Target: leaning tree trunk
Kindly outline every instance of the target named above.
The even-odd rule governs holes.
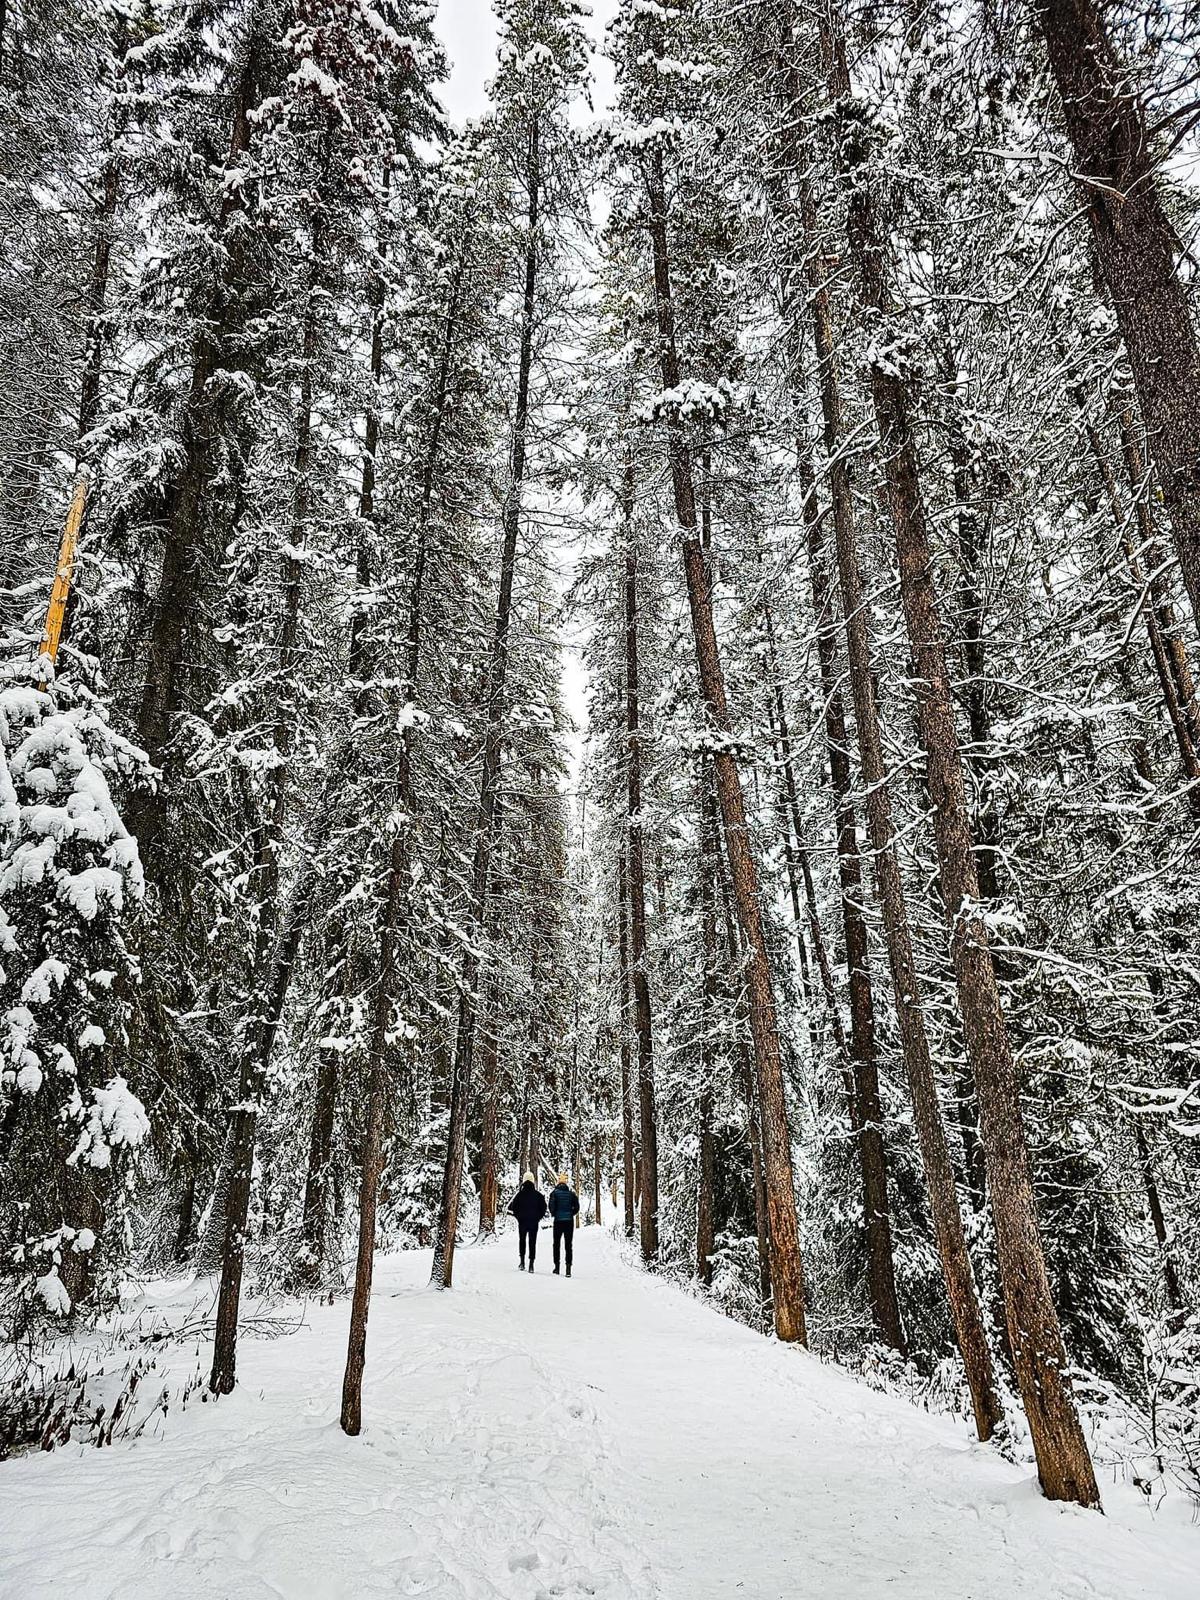
[[[632,518],[634,486],[631,448],[627,446],[623,488],[623,523],[626,545],[624,557],[625,719],[626,744],[628,888],[630,910],[631,962],[637,1054],[637,1083],[641,1146],[640,1239],[643,1261],[654,1261],[658,1252],[658,1162],[651,1005],[647,970],[645,889],[641,784],[641,737],[639,707],[638,628],[638,558]]]
[[[1075,154],[1074,168],[1090,222],[1100,272],[1111,298],[1128,356],[1152,458],[1156,466],[1182,572],[1194,612],[1200,621],[1200,434],[1195,423],[1200,410],[1200,351],[1190,305],[1190,292],[1175,266],[1184,249],[1165,205],[1157,172],[1156,136],[1148,129],[1144,104],[1133,83],[1133,66],[1120,58],[1096,0],[1030,0],[1061,99],[1067,135]]]
[[[720,742],[711,759],[722,817],[734,906],[745,944],[747,992],[760,1119],[776,1334],[782,1341],[806,1342],[804,1287],[782,1057],[774,992],[760,899],[757,866],[751,844],[738,764],[728,742],[732,727],[713,612],[709,570],[700,541],[690,452],[682,423],[677,416],[667,424],[667,449],[677,521],[682,533],[682,552],[700,684],[708,716]],[[662,152],[656,145],[645,169],[653,263],[659,362],[664,389],[678,391],[681,381],[672,296]]]
[[[921,991],[899,865],[875,688],[851,485],[844,452],[844,425],[834,349],[829,291],[818,252],[819,234],[811,191],[802,175],[798,180],[801,216],[810,254],[811,315],[819,371],[825,447],[828,455],[836,556],[851,689],[868,828],[899,1031],[936,1240],[954,1329],[968,1382],[979,1438],[990,1439],[1003,1414],[970,1259],[922,1009]]]
[[[869,375],[899,562],[901,599],[916,670],[915,690],[933,812],[933,825],[966,1047],[976,1087],[1010,1344],[1044,1491],[1051,1498],[1098,1506],[1099,1497],[1091,1461],[1065,1374],[1066,1358],[1039,1234],[1017,1076],[983,916],[962,761],[933,572],[933,559],[920,488],[918,459],[904,381],[893,366],[874,361]],[[850,200],[849,241],[860,279],[862,301],[877,329],[885,326],[888,309],[883,244],[876,221],[871,190],[860,171]],[[840,60],[840,39],[831,40],[831,82],[836,96],[847,81]]]
[[[442,1288],[451,1288],[466,1140],[467,1115],[471,1084],[479,968],[478,941],[484,925],[492,857],[498,825],[497,805],[513,588],[526,466],[529,402],[538,275],[538,235],[541,179],[538,118],[535,114],[530,124],[525,173],[528,202],[521,329],[508,487],[504,508],[499,591],[487,681],[486,725],[467,920],[467,942],[462,963],[452,1076],[450,1114],[440,1207],[436,1227],[431,1282]]]

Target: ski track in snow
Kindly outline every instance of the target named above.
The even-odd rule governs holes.
[[[1200,1530],[1156,1522],[1125,1493],[1106,1518],[1044,1502],[1029,1473],[973,1442],[960,1422],[928,1415],[733,1323],[680,1290],[629,1267],[610,1234],[587,1228],[577,1234],[575,1278],[555,1279],[545,1258],[533,1276],[516,1272],[512,1240],[458,1251],[453,1292],[428,1291],[426,1253],[382,1259],[371,1309],[362,1437],[346,1440],[337,1424],[348,1306],[312,1307],[300,1332],[271,1342],[242,1341],[235,1395],[170,1416],[164,1438],[19,1458],[0,1467],[0,1595],[5,1600],[46,1600],[73,1592],[94,1600],[340,1600],[422,1596],[427,1600],[942,1600],[1199,1600]]]

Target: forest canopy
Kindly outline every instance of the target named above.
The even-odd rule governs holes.
[[[358,1433],[376,1250],[428,1249],[435,1285],[452,1287],[457,1243],[491,1234],[518,1175],[568,1172],[593,1222],[616,1221],[648,1268],[686,1281],[730,1316],[971,1418],[980,1439],[1032,1456],[1048,1497],[1097,1505],[1097,1442],[1120,1434],[1146,1479],[1200,1496],[1200,965],[1200,717],[1194,671],[1200,601],[1197,12],[1193,3],[618,0],[605,27],[573,0],[494,0],[498,48],[486,114],[456,125],[443,110],[446,54],[421,0],[1,0],[0,33],[0,1338],[17,1388],[39,1343],[107,1313],[138,1274],[217,1274],[211,1392],[234,1388],[243,1290],[352,1297],[341,1425]],[[22,1406],[0,1406],[4,1448],[22,1441]],[[563,676],[585,683],[586,716],[569,711]]]

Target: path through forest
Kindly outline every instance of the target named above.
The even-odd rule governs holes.
[[[90,1600],[324,1600],[421,1595],[429,1600],[730,1600],[875,1600],[1195,1600],[1200,1531],[1166,1528],[1126,1501],[1105,1518],[1041,1501],[1028,1474],[972,1443],[961,1425],[926,1415],[798,1352],[768,1341],[623,1261],[617,1240],[595,1228],[581,1231],[573,1280],[551,1277],[547,1234],[536,1275],[517,1274],[510,1240],[461,1252],[452,1293],[429,1292],[425,1253],[386,1258],[372,1305],[363,1437],[348,1440],[336,1425],[348,1305],[311,1308],[307,1326],[285,1339],[243,1343],[237,1393],[170,1419],[163,1439],[16,1460],[0,1468],[0,1596],[13,1600],[86,1593]]]

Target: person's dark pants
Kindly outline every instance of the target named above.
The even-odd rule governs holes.
[[[564,1221],[555,1220],[553,1226],[553,1255],[555,1271],[559,1270],[560,1262],[560,1247],[565,1241],[565,1262],[568,1273],[572,1266],[572,1258],[574,1219]]]
[[[519,1256],[521,1264],[525,1263],[527,1246],[528,1248],[528,1262],[532,1266],[535,1261],[538,1226],[537,1222],[529,1222],[519,1221]]]

